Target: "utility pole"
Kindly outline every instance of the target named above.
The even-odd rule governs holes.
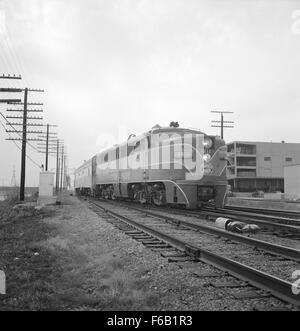
[[[16,116],[8,116],[5,118],[23,119],[23,124],[17,123],[6,123],[9,125],[22,125],[22,144],[21,165],[21,169],[20,192],[20,201],[24,201],[25,197],[25,188],[26,166],[26,147],[28,141],[39,141],[39,139],[33,138],[27,138],[27,134],[34,133],[34,134],[39,132],[35,131],[27,131],[27,126],[42,126],[42,124],[34,123],[27,123],[27,120],[42,120],[42,117],[34,117],[36,116],[29,117],[28,114],[31,110],[27,110],[29,105],[43,105],[43,103],[28,103],[28,92],[45,92],[42,90],[37,90],[25,88],[24,93],[23,112],[23,116],[18,117]],[[22,105],[22,103],[11,102],[8,104],[17,105]],[[11,139],[10,138],[7,140],[20,140],[19,138]],[[9,110],[12,111],[14,110]],[[15,110],[18,111],[20,110]]]
[[[24,103],[23,122],[23,128],[22,147],[21,166],[21,175],[20,194],[20,200],[24,202],[25,194],[25,181],[26,161],[26,157],[27,129],[27,106],[28,90],[29,89],[25,88],[24,97]]]
[[[64,183],[63,187],[67,188],[68,184],[67,186],[67,156],[65,152],[64,157],[64,170],[63,183]]]
[[[62,146],[61,161],[61,178],[60,191],[64,190],[63,189],[63,180],[64,164],[64,146]]]
[[[57,164],[57,169],[56,184],[56,192],[58,193],[60,189],[60,159],[58,155]]]
[[[6,130],[6,132],[11,133],[19,133],[23,138],[5,138],[8,140],[22,141],[21,162],[21,167],[20,190],[20,201],[24,201],[25,197],[25,188],[26,166],[26,147],[28,141],[38,141],[41,139],[33,138],[27,138],[27,134],[34,134],[42,132],[40,131],[27,131],[27,127],[31,126],[36,127],[44,125],[37,123],[28,123],[27,120],[42,120],[42,117],[32,116],[28,116],[28,112],[42,112],[42,110],[34,110],[28,109],[28,106],[33,105],[43,105],[43,103],[28,103],[28,92],[45,92],[42,90],[38,89],[32,89],[26,88],[24,89],[8,89],[12,92],[24,92],[24,100],[22,104],[21,101],[16,102],[15,100],[7,102],[10,105],[23,105],[23,109],[9,109],[6,111],[13,112],[23,112],[22,116],[6,116],[6,119],[13,119],[22,120],[22,123],[12,123],[7,121],[6,125],[8,125],[14,128],[14,126],[22,126],[22,130]],[[6,89],[0,89],[0,92],[4,90]]]
[[[56,191],[58,194],[59,188],[59,173],[60,175],[59,166],[59,153],[60,143],[58,139],[57,138],[57,142],[56,159]]]
[[[224,128],[232,128],[235,126],[231,125],[224,125],[224,123],[228,123],[230,124],[235,122],[233,121],[224,121],[224,119],[223,114],[225,113],[229,114],[230,112],[231,114],[234,112],[226,111],[211,111],[211,113],[217,113],[221,114],[221,120],[219,121],[215,121],[217,120],[210,121],[213,123],[219,123],[219,125],[211,125],[211,127],[220,127],[221,129],[221,139],[225,138],[224,137]]]
[[[26,165],[26,145],[28,141],[37,141],[40,139],[32,138],[27,138],[27,134],[32,134],[41,133],[41,131],[27,131],[27,127],[31,126],[34,127],[43,126],[42,124],[34,123],[28,123],[27,120],[42,120],[42,117],[28,116],[28,112],[44,112],[40,109],[28,109],[28,106],[32,106],[43,105],[43,103],[28,103],[28,92],[43,92],[45,91],[40,89],[18,88],[0,88],[0,92],[8,93],[13,92],[17,93],[24,92],[24,99],[23,104],[21,99],[0,99],[0,103],[6,103],[10,105],[14,105],[23,106],[23,109],[16,109],[12,108],[6,110],[9,112],[21,112],[23,116],[6,116],[7,124],[14,130],[6,130],[6,132],[11,133],[17,133],[22,138],[6,138],[6,140],[13,140],[22,141],[21,162],[20,194],[20,200],[24,202],[25,194],[25,187]],[[1,75],[0,79],[16,79],[20,80],[22,76]],[[13,119],[22,120],[22,123],[18,122],[14,123],[9,122],[7,119]],[[22,126],[22,130],[16,130],[13,126]]]
[[[53,150],[55,140],[54,139],[57,134],[56,132],[50,132],[50,127],[57,127],[57,125],[54,125],[46,124],[46,132],[40,132],[43,134],[38,136],[39,137],[41,142],[39,143],[38,144],[39,152],[42,153],[46,154],[45,167],[45,171],[48,171],[49,155]]]
[[[52,147],[52,142],[54,142],[54,140],[50,139],[49,140],[49,135],[57,135],[57,133],[53,132],[49,133],[50,127],[57,127],[57,125],[53,125],[47,124],[46,139],[46,171],[48,171],[48,167],[49,151],[49,146]],[[53,136],[50,138],[54,138]]]
[[[56,182],[55,180],[56,186],[56,192],[58,192],[60,188],[60,153],[62,150],[64,141],[59,139],[56,137],[57,133],[52,133],[48,131],[48,147],[47,144],[47,134],[45,135],[40,135],[37,137],[41,138],[41,142],[38,143],[39,153],[42,153],[51,156],[56,156]],[[46,166],[48,163],[48,161],[46,161]],[[50,124],[49,127],[51,126]]]
[[[47,128],[46,139],[46,159],[45,170],[48,171],[48,153],[49,137],[49,124],[47,124]]]
[[[17,186],[16,181],[16,173],[15,166],[13,166],[13,172],[10,186],[12,187],[16,187]]]
[[[26,151],[26,145],[27,123],[27,101],[28,91],[27,87],[24,91],[24,104],[23,115],[22,120],[23,118],[23,123],[18,125],[23,125],[22,136],[22,145],[21,168],[21,175],[20,196],[20,200],[22,201],[24,200],[25,192],[25,173]],[[11,92],[18,93],[23,91],[23,89],[17,88],[0,88],[0,92],[9,93]],[[0,103],[4,103],[11,104],[17,103],[17,104],[21,103],[21,99],[2,99],[1,98]],[[1,79],[21,79],[21,76],[1,75],[3,76],[0,76]],[[21,119],[21,117],[18,118]],[[12,140],[14,139],[9,139]]]

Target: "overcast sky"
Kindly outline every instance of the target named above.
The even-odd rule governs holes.
[[[247,1],[153,0],[0,0],[0,73],[23,74],[22,84],[31,88],[45,88],[45,94],[30,94],[30,101],[44,101],[44,123],[58,124],[59,137],[65,140],[68,150],[70,167],[75,167],[101,149],[105,140],[121,140],[131,133],[140,133],[149,129],[156,124],[167,125],[173,120],[179,122],[182,127],[198,128],[210,134],[219,134],[219,129],[211,128],[210,121],[219,119],[211,110],[234,111],[225,118],[235,121],[235,128],[225,130],[226,141],[239,140],[300,142],[299,132],[300,114],[300,21],[300,1],[251,0]],[[20,152],[12,142],[5,140],[6,134],[0,125],[0,183],[9,184],[15,164],[19,180]],[[27,161],[27,185],[38,184],[38,167]],[[39,164],[44,163],[43,158],[28,146],[28,154]],[[1,87],[21,85],[0,80]],[[0,110],[5,114],[5,108],[2,103]],[[50,167],[55,167],[54,158]]]

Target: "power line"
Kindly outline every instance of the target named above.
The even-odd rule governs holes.
[[[40,165],[36,162],[27,154],[26,153],[26,157],[34,164],[39,168],[40,168]],[[13,139],[12,141],[19,150],[21,150],[21,147],[18,145],[17,144]],[[3,130],[6,131],[6,127],[5,126],[1,120],[0,118],[0,122],[1,126],[5,129]]]
[[[33,105],[42,106],[44,103],[36,102],[29,102],[28,99],[29,89],[26,87],[25,89],[11,88],[1,88],[0,92],[8,92],[13,93],[24,92],[24,101],[16,99],[0,99],[0,103],[6,103],[12,105],[23,105],[23,112],[22,116],[8,116],[5,118],[9,118],[22,120],[22,123],[13,123],[13,125],[22,126],[22,138],[7,138],[7,140],[22,140],[21,159],[21,167],[20,190],[20,201],[24,201],[25,197],[25,188],[26,166],[26,149],[28,141],[35,141],[39,139],[27,138],[27,134],[34,133],[34,131],[30,132],[27,132],[27,128],[30,124],[30,126],[38,126],[38,124],[32,123],[28,123],[28,120],[41,120],[44,118],[33,116],[28,116],[28,106]],[[30,89],[30,91],[35,92],[44,92],[44,90]]]
[[[22,138],[22,134],[21,136],[22,131],[16,129],[12,124],[8,122],[6,118],[2,113],[1,111],[0,114],[4,119],[7,125],[8,125],[14,129],[14,132],[17,133],[20,138]],[[38,152],[38,149],[34,146],[27,140],[28,145],[34,149],[34,150]],[[4,130],[7,132],[9,132],[6,129]]]

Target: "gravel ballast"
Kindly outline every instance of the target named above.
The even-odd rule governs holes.
[[[123,233],[105,220],[89,209],[86,202],[70,197],[67,202],[71,205],[63,206],[62,217],[58,220],[48,220],[52,222],[59,222],[61,237],[63,241],[68,240],[67,247],[73,247],[76,253],[84,251],[85,260],[81,269],[81,274],[86,267],[97,276],[92,280],[89,287],[84,280],[80,288],[82,290],[92,287],[90,294],[96,302],[99,297],[105,297],[111,289],[111,282],[104,280],[102,270],[106,268],[105,263],[111,264],[113,260],[119,266],[124,278],[127,282],[116,296],[123,297],[126,291],[124,287],[128,286],[131,290],[127,296],[131,297],[130,303],[125,300],[125,304],[117,305],[117,309],[128,309],[141,310],[145,309],[158,310],[252,310],[256,304],[264,305],[268,308],[282,304],[276,298],[252,299],[237,299],[231,294],[240,290],[223,287],[217,288],[213,285],[217,278],[197,276],[193,271],[213,273],[218,272],[215,268],[201,263],[188,262],[180,263],[170,263],[166,257],[162,257],[160,253],[145,247],[142,243],[135,240]],[[115,307],[103,303],[96,305],[94,309],[115,309]],[[234,281],[233,277],[223,273],[217,281]],[[138,284],[138,289],[134,288],[134,284]],[[135,297],[131,292],[137,292]]]

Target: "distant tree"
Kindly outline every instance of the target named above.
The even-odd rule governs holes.
[[[179,123],[177,122],[171,121],[173,122],[170,122],[169,126],[171,127],[175,127],[175,128],[179,127]]]

